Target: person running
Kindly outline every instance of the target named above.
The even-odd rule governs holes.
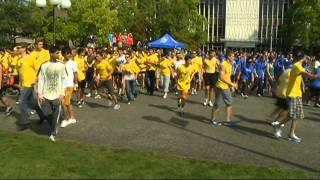
[[[130,51],[126,56],[126,64],[123,65],[122,70],[124,74],[124,78],[125,82],[126,92],[128,103],[129,106],[131,102],[131,101],[136,99],[138,95],[138,93],[136,89],[136,84],[137,76],[139,72],[139,68],[135,62],[135,58],[134,54]],[[133,96],[133,97],[131,96],[132,94]]]
[[[168,58],[170,58],[168,53],[166,56],[164,53],[163,56],[160,61],[159,65],[160,73],[160,82],[162,89],[163,87],[164,93],[163,98],[166,99],[169,91],[170,80],[171,76],[173,73],[173,68],[172,70],[173,62]]]
[[[217,118],[220,107],[224,104],[226,105],[226,120],[223,125],[231,125],[232,121],[231,122],[232,112],[232,104],[233,100],[232,93],[236,88],[237,90],[237,84],[233,83],[232,83],[231,79],[232,71],[232,63],[234,59],[234,53],[229,50],[226,52],[227,60],[222,63],[220,69],[219,74],[219,78],[216,85],[217,89],[216,94],[214,106],[212,110],[211,123],[214,125],[221,125],[221,123],[217,122]]]
[[[61,127],[65,127],[71,124],[77,123],[76,122],[76,121],[72,107],[71,100],[75,84],[77,84],[78,80],[77,81],[78,74],[78,70],[76,62],[73,61],[73,56],[70,48],[64,48],[63,50],[62,48],[62,53],[65,59],[64,63],[66,70],[67,75],[66,76],[63,82],[63,83],[65,94],[63,101],[64,117],[64,119],[61,124]]]
[[[193,55],[192,64],[196,69],[196,73],[193,78],[192,80],[192,84],[191,95],[196,95],[197,93],[197,85],[200,90],[201,88],[202,77],[203,71],[202,73],[203,61],[201,55],[201,50],[196,51],[198,52],[194,51],[193,50]]]
[[[84,96],[86,84],[85,78],[86,68],[87,70],[86,64],[85,53],[85,49],[83,48],[79,48],[77,52],[77,54],[74,58],[75,61],[77,65],[78,69],[78,75],[77,79],[78,81],[77,98],[78,101],[77,104],[79,108],[82,108],[84,104]]]
[[[213,105],[213,104],[211,100],[215,95],[215,90],[214,88],[218,79],[219,74],[218,70],[220,63],[218,59],[217,60],[216,55],[214,51],[210,51],[209,54],[208,58],[205,59],[204,64],[204,74],[205,92],[205,100],[203,104],[205,106],[209,105],[211,108]]]
[[[95,67],[95,76],[94,78],[100,90],[99,94],[104,97],[108,97],[108,95],[103,92],[102,89],[104,88],[108,90],[108,94],[111,95],[114,105],[114,110],[119,110],[120,108],[120,104],[118,104],[117,96],[115,95],[113,85],[112,79],[112,75],[115,69],[115,65],[114,67],[103,55],[104,54],[102,50],[98,50],[96,54],[96,62],[97,60]]]
[[[89,47],[87,52],[86,67],[86,80],[89,87],[90,91],[86,96],[87,97],[89,97],[97,95],[97,93],[94,93],[94,90],[96,90],[96,85],[94,81],[94,70],[95,58],[94,49],[93,47]]]
[[[42,65],[39,72],[38,77],[38,104],[40,107],[44,116],[46,116],[51,128],[49,135],[49,139],[54,142],[56,136],[58,132],[58,125],[61,118],[62,112],[62,103],[65,95],[65,91],[63,86],[63,82],[66,77],[66,69],[63,63],[58,62],[59,56],[59,49],[56,47],[51,47],[49,50],[51,56],[50,60]]]
[[[148,95],[151,95],[151,97],[154,93],[156,80],[156,71],[159,59],[158,57],[158,53],[154,52],[153,49],[150,49],[148,55],[147,59],[145,63],[147,66],[147,68],[145,78],[145,82],[147,89]]]
[[[6,111],[5,112],[7,116],[11,115],[12,111],[13,113],[13,109],[10,105],[8,101],[5,96],[7,86],[6,82],[7,80],[5,76],[3,74],[3,68],[4,70],[2,63],[0,63],[0,100],[2,104],[6,107]]]
[[[245,66],[241,66],[241,70],[238,79],[240,79],[240,93],[243,98],[246,99],[249,97],[249,90],[250,84],[253,84],[255,79],[254,80],[254,75],[255,69],[254,62],[252,60],[248,60],[246,65]]]
[[[192,65],[192,58],[188,55],[186,55],[185,58],[185,64],[182,64],[178,67],[177,72],[177,80],[178,100],[178,105],[180,113],[183,113],[186,102],[187,99],[189,95],[189,91],[191,86],[191,82],[195,73],[196,73],[197,68],[196,67]]]
[[[289,117],[292,121],[289,137],[288,139],[291,141],[297,142],[298,143],[302,141],[302,139],[296,135],[296,130],[299,120],[301,121],[304,117],[303,105],[302,100],[302,91],[301,87],[302,83],[302,75],[306,75],[312,78],[316,79],[320,78],[320,75],[314,75],[306,71],[303,67],[304,64],[309,62],[306,62],[306,59],[302,53],[298,51],[296,57],[295,62],[292,67],[289,78],[288,86],[287,91],[287,96],[289,99]]]
[[[310,102],[310,101],[313,97],[317,98],[315,100],[314,106],[316,107],[320,107],[320,100],[319,102],[320,94],[320,80],[318,79],[311,81],[309,89],[309,92],[307,96],[306,94],[305,102],[306,100],[306,105],[311,105]],[[315,66],[315,70],[314,71],[316,75],[320,75],[320,64],[316,64]]]

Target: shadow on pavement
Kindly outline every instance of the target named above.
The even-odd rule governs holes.
[[[152,116],[144,116],[142,117],[144,120],[151,121],[167,125],[178,129],[183,131],[188,132],[201,137],[204,138],[220,143],[225,145],[252,153],[269,159],[276,160],[283,163],[288,164],[297,168],[298,168],[312,172],[314,172],[319,173],[320,171],[316,169],[309,167],[305,165],[299,164],[295,162],[292,162],[288,160],[277,157],[271,156],[271,155],[260,152],[244,147],[227,142],[224,141],[213,137],[208,136],[208,135],[197,132],[193,130],[186,129],[174,123],[168,122],[165,121],[158,117]]]
[[[233,115],[236,117],[240,120],[243,121],[250,123],[257,124],[261,124],[270,126],[270,123],[266,121],[262,120],[250,119],[247,117],[245,117],[241,115]]]

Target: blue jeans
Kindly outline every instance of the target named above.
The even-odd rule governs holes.
[[[33,87],[24,87],[21,92],[21,94],[19,100],[20,105],[19,107],[21,112],[20,119],[18,124],[23,125],[29,124],[30,122],[29,118],[30,114],[30,108],[34,108],[35,106],[35,96],[34,92]]]
[[[136,99],[137,95],[136,84],[136,80],[125,80],[126,92],[127,97],[128,101],[131,101],[132,100],[131,93]]]

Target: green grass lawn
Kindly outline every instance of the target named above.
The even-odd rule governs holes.
[[[220,163],[211,161],[207,161],[195,160],[156,153],[139,152],[130,150],[113,150],[108,148],[62,141],[60,138],[56,143],[50,142],[47,138],[37,137],[0,131],[0,178],[140,178],[237,178],[307,178],[311,175],[307,172],[288,169],[281,169]]]

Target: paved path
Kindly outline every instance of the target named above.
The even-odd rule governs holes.
[[[187,113],[181,117],[177,112],[176,97],[170,93],[168,99],[162,99],[160,93],[152,97],[144,95],[139,96],[138,100],[129,105],[122,103],[120,110],[116,112],[111,108],[106,106],[106,99],[96,100],[91,99],[83,109],[75,109],[78,121],[76,124],[60,130],[58,139],[70,140],[101,145],[114,148],[159,152],[200,159],[208,159],[230,163],[251,164],[295,168],[315,172],[320,172],[320,145],[319,141],[320,115],[319,109],[311,107],[306,107],[306,117],[299,126],[297,134],[303,138],[303,142],[298,144],[286,140],[289,124],[284,129],[284,139],[277,140],[273,138],[272,127],[267,124],[268,114],[272,113],[274,100],[269,98],[250,97],[247,101],[239,97],[235,99],[235,112],[234,119],[241,122],[235,127],[214,127],[208,124],[210,109],[201,105],[203,98],[202,93],[196,96],[192,96],[186,108]],[[20,112],[16,112],[9,118],[1,117],[0,129],[16,131],[14,123]],[[33,128],[22,133],[43,135],[47,133],[48,128],[47,124],[39,126],[33,124]],[[224,112],[221,112],[221,120],[224,116]]]

